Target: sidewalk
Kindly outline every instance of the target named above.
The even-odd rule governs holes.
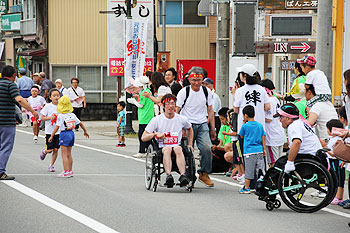
[[[84,124],[88,130],[88,131],[92,131],[97,134],[101,135],[106,136],[117,138],[117,122],[115,121],[83,121]],[[138,122],[139,121],[135,120],[132,122],[132,126],[136,134],[138,131]]]

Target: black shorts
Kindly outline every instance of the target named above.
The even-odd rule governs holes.
[[[243,141],[244,140],[240,139],[236,141],[234,141],[232,142],[233,150],[233,164],[240,165],[240,164],[244,164],[243,159]]]
[[[54,135],[52,142],[50,144],[48,141],[51,136],[50,134],[46,134],[46,140],[45,138],[46,144],[46,149],[48,150],[56,148],[58,149],[60,148],[59,141],[59,134]]]

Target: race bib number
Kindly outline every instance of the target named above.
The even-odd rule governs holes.
[[[163,140],[163,144],[165,145],[169,145],[178,144],[178,133],[167,133],[169,134],[165,134],[165,138]]]
[[[64,122],[67,124],[66,125],[66,129],[69,130],[71,130],[75,128],[76,126],[76,121],[74,120],[68,120]]]

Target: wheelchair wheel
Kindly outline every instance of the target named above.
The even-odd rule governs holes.
[[[150,189],[152,185],[154,175],[155,171],[155,167],[153,161],[153,157],[154,157],[156,152],[155,152],[153,147],[151,144],[147,149],[147,151],[145,163],[145,186],[147,190],[151,190]]]
[[[190,183],[191,189],[187,190],[191,192],[192,192],[192,188],[194,187],[194,184],[197,178],[196,177],[195,172],[196,174],[195,163],[193,153],[188,147],[187,152],[188,153],[187,160],[187,175],[191,182]]]
[[[337,192],[337,188],[338,180],[337,176],[334,170],[332,169],[334,168],[331,168],[330,167],[329,172],[331,175],[334,185],[334,186],[333,190],[330,190],[334,192],[333,193],[329,195],[328,205],[329,204],[330,204],[335,197]]]
[[[310,159],[301,159],[295,161],[295,172],[289,174],[282,172],[279,177],[278,183],[278,187],[279,193],[283,201],[288,207],[297,212],[308,213],[315,212],[328,205],[330,198],[333,194],[335,187],[332,176],[328,171],[322,164],[317,161]],[[309,195],[315,191],[320,191],[326,194],[324,198],[310,199],[301,201],[305,195]]]

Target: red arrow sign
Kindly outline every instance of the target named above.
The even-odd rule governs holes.
[[[308,43],[304,42],[301,42],[302,46],[290,46],[290,49],[302,49],[301,53],[302,52],[303,53],[309,50],[311,47]]]

